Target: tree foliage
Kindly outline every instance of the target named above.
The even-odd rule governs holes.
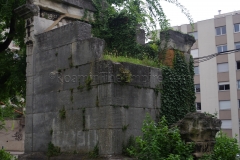
[[[0,0],[0,33],[4,33],[2,34],[0,34],[0,54],[6,50],[13,39],[22,49],[24,46],[24,41],[25,33],[24,20],[19,18],[17,14],[13,10],[22,5],[27,1],[25,0]]]
[[[9,153],[2,149],[0,151],[0,159],[3,160],[17,160],[17,158],[16,158]]]
[[[191,143],[187,144],[181,140],[181,137],[178,129],[176,128],[168,128],[168,124],[165,118],[166,117],[162,117],[159,123],[157,124],[151,119],[149,115],[148,114],[146,118],[144,121],[142,129],[143,135],[142,137],[137,137],[135,143],[131,143],[135,145],[129,146],[130,147],[126,150],[130,153],[129,154],[141,160],[193,160],[192,154],[194,146],[195,145]]]
[[[152,35],[152,37],[156,37],[155,32],[158,26],[162,30],[168,29],[170,26],[161,6],[160,1],[156,0],[100,0],[92,0],[97,10],[95,14],[95,20],[96,21],[92,22],[93,28],[93,32],[94,36],[104,39],[106,42],[107,47],[106,50],[112,54],[116,55],[127,56],[142,58],[146,52],[144,48],[136,43],[136,34],[140,31],[139,28],[144,29],[147,35]],[[177,5],[187,17],[191,23],[193,22],[192,18],[186,9],[176,0],[166,0],[167,2],[172,3]]]
[[[0,129],[4,129],[4,118],[11,117],[11,118],[15,116],[14,111],[14,106],[19,106],[19,102],[18,97],[25,97],[26,83],[26,72],[25,74],[26,66],[26,56],[24,40],[25,34],[25,24],[24,20],[19,18],[17,14],[13,11],[18,7],[24,4],[27,0],[0,0],[0,59],[0,103],[6,107],[1,109],[0,122]],[[9,44],[13,41],[18,46],[20,47],[20,50],[13,51],[8,48]]]
[[[236,154],[239,153],[239,148],[238,143],[236,137],[235,138],[231,138],[226,135],[226,134],[221,131],[220,131],[217,137],[216,138],[216,144],[214,145],[214,149],[212,153],[207,155],[205,155],[200,159],[203,160],[234,160],[236,158]]]

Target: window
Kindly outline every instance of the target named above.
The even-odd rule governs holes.
[[[238,89],[240,89],[240,80],[237,81]]]
[[[234,24],[234,31],[236,32],[240,32],[240,23],[238,24]]]
[[[197,58],[198,56],[198,49],[193,49],[195,50],[191,50],[191,54],[193,58]]]
[[[240,110],[240,100],[238,100],[238,106]]]
[[[231,105],[230,101],[219,101],[219,106],[220,110],[222,110],[231,109]]]
[[[240,61],[235,62],[237,63],[237,70],[240,69]]]
[[[230,120],[221,120],[222,122],[221,128],[224,129],[231,129],[232,127],[232,121]]]
[[[200,92],[200,84],[195,84],[195,92]]]
[[[230,86],[229,82],[223,82],[219,83],[219,90],[230,90]]]
[[[236,49],[240,49],[240,42],[236,43],[235,42],[235,47]]]
[[[194,67],[194,71],[195,75],[199,75],[199,66],[195,66],[197,67]]]
[[[219,72],[228,72],[228,63],[219,63],[221,64],[217,64],[218,73]]]
[[[197,102],[196,105],[196,109],[197,111],[201,111],[201,103]]]
[[[216,30],[216,34],[217,36],[221,35],[225,35],[226,33],[226,26],[221,26],[223,27],[217,27]]]
[[[217,51],[218,53],[227,51],[227,45],[221,45],[217,46]]]
[[[188,34],[191,35],[195,38],[196,41],[198,38],[198,32],[192,32]]]

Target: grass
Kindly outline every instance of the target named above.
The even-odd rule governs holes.
[[[142,60],[130,57],[118,56],[108,55],[104,55],[103,59],[106,60],[110,60],[114,62],[126,62],[135,64],[140,65],[148,66],[153,67],[160,68],[160,64],[152,60],[150,60],[146,58]]]

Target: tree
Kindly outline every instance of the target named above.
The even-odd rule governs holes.
[[[22,5],[27,1],[25,0],[0,0],[0,33],[4,33],[5,34],[0,34],[0,53],[3,53],[8,47],[13,40],[22,48],[23,46],[24,48],[25,27],[24,29],[24,20],[20,19],[14,11],[16,8]]]
[[[106,43],[106,52],[113,54],[117,56],[129,56],[137,58],[143,58],[144,53],[144,49],[136,43],[136,36],[139,28],[144,29],[146,34],[156,38],[156,31],[159,26],[161,30],[169,29],[170,25],[164,13],[159,0],[92,0],[96,8],[95,19],[92,23],[93,35],[100,38],[104,39]],[[164,0],[170,3],[177,5],[187,17],[191,23],[193,22],[192,18],[185,7],[180,4],[177,0]]]
[[[11,117],[15,116],[14,111],[14,106],[19,106],[18,97],[25,97],[26,83],[26,72],[25,74],[26,66],[26,54],[24,41],[25,33],[25,23],[23,19],[20,19],[14,11],[18,7],[24,4],[26,0],[0,0],[0,59],[0,105],[4,105],[6,108],[0,108],[0,130],[4,128],[4,119],[7,115]],[[20,50],[16,51],[13,51],[8,48],[9,45],[12,41],[20,47]]]

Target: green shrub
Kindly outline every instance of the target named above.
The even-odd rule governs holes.
[[[208,155],[204,155],[201,159],[202,160],[235,160],[237,152],[238,153],[239,153],[239,149],[238,144],[236,137],[235,138],[231,138],[226,135],[226,134],[221,131],[220,131],[217,137],[216,138],[216,143],[214,147],[213,153],[212,153]]]
[[[194,145],[192,144],[194,143],[187,144],[181,140],[180,134],[178,129],[176,128],[169,129],[165,117],[162,117],[160,122],[157,124],[151,119],[149,115],[148,114],[146,118],[144,121],[142,130],[143,134],[143,136],[141,137],[137,137],[135,143],[135,147],[128,148],[127,150],[130,155],[135,157],[141,160],[175,160],[193,160],[192,154]]]
[[[0,152],[0,160],[18,160],[16,158],[9,153],[4,150],[5,149],[1,149]]]

